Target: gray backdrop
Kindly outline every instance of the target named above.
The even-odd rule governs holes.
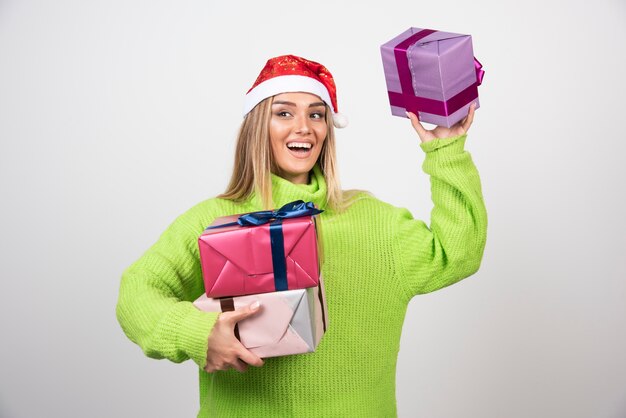
[[[390,116],[378,46],[412,25],[473,34],[476,54],[487,69],[481,101],[467,144],[480,171],[490,218],[489,237],[482,268],[475,276],[455,286],[412,300],[405,324],[397,375],[397,394],[400,417],[456,418],[545,417],[618,418],[626,416],[626,240],[624,192],[624,127],[626,6],[623,0],[497,2],[488,0],[283,2],[189,0],[177,1],[34,1],[0,0],[0,280],[0,417],[192,417],[198,410],[197,369],[191,361],[180,365],[149,359],[122,334],[114,313],[121,271],[142,254],[177,215],[196,203],[223,190],[232,166],[233,140],[241,118],[242,98],[268,57],[290,52],[325,63],[337,78],[340,110],[351,118],[351,126],[338,133],[340,167],[344,188],[366,188],[382,199],[410,209],[418,218],[427,219],[431,208],[428,179],[421,169],[423,154],[408,121]]]

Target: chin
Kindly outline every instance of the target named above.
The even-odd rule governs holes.
[[[292,182],[299,183],[308,182],[308,176],[313,168],[314,164],[304,167],[300,166],[296,167],[291,167],[284,169],[279,168],[278,175]]]

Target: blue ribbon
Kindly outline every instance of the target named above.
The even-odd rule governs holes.
[[[270,233],[272,257],[272,261],[274,273],[275,290],[278,291],[288,290],[287,274],[284,247],[284,239],[282,225],[282,219],[275,219],[270,225]]]
[[[276,291],[288,290],[287,273],[285,258],[284,243],[284,238],[282,226],[282,220],[292,218],[316,215],[323,212],[323,210],[317,209],[312,202],[306,202],[300,200],[291,202],[274,211],[260,211],[248,213],[240,216],[237,221],[219,225],[210,226],[205,229],[213,229],[236,225],[245,226],[257,226],[270,223],[270,237],[275,286]]]

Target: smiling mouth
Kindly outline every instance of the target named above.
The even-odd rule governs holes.
[[[286,144],[287,148],[293,153],[300,156],[305,156],[309,154],[313,147],[313,145],[309,143],[303,142],[291,142]]]

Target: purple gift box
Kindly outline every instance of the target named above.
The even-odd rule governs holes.
[[[405,111],[410,111],[418,115],[422,122],[448,127],[463,119],[468,113],[469,107],[474,101],[479,108],[477,87],[481,84],[483,75],[482,65],[474,58],[473,53],[471,36],[467,35],[416,28],[411,28],[381,46],[381,51],[385,76],[392,114],[396,116],[406,117]]]

